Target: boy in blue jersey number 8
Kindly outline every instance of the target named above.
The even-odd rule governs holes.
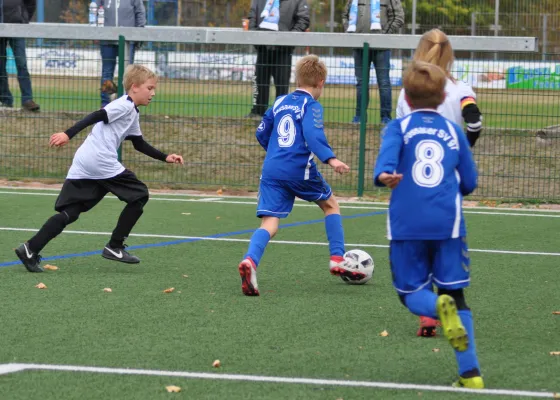
[[[470,262],[466,240],[466,229],[462,213],[462,197],[471,193],[477,187],[477,172],[466,136],[458,125],[440,115],[436,110],[445,98],[446,75],[439,66],[415,60],[409,68],[403,81],[406,99],[414,111],[403,118],[397,119],[387,125],[374,172],[374,181],[377,186],[387,186],[392,189],[388,218],[388,237],[390,241],[390,260],[393,282],[403,304],[414,314],[439,319],[445,336],[455,350],[460,379],[453,386],[479,389],[484,387],[476,352],[472,314],[465,301],[463,290],[470,283]],[[438,288],[438,296],[430,290],[433,282]]]
[[[344,236],[339,206],[330,187],[319,172],[314,161],[314,156],[340,174],[349,173],[349,166],[337,159],[326,139],[323,128],[323,108],[317,100],[322,94],[328,70],[316,55],[308,55],[299,60],[296,66],[296,79],[297,89],[290,94],[277,98],[273,106],[265,114],[256,132],[257,139],[266,152],[258,195],[257,216],[262,219],[260,228],[252,235],[248,250],[238,267],[242,283],[242,292],[248,296],[259,296],[256,273],[257,267],[268,243],[278,230],[280,218],[286,218],[291,211],[296,197],[315,203],[322,209],[325,215],[325,224],[331,257],[330,262],[330,272],[334,275],[342,275],[355,280],[363,279],[365,274],[349,270],[343,260],[344,248]]]

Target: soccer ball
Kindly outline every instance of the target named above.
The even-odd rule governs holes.
[[[346,262],[348,267],[353,270],[366,274],[366,277],[360,280],[351,280],[346,277],[340,276],[346,283],[356,285],[360,285],[364,284],[369,281],[372,277],[374,272],[374,263],[373,259],[369,254],[362,250],[356,249],[345,252],[343,257]]]

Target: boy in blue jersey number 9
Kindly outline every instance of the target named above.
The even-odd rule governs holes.
[[[297,90],[287,95],[278,97],[273,106],[265,114],[256,132],[257,139],[266,152],[258,195],[257,216],[262,219],[260,228],[252,235],[248,250],[238,267],[242,283],[242,292],[248,296],[259,296],[256,273],[257,267],[268,243],[278,230],[280,218],[286,218],[292,210],[296,197],[315,203],[322,209],[325,215],[325,224],[330,253],[330,272],[334,275],[342,275],[355,280],[363,279],[365,274],[348,269],[343,259],[344,249],[344,236],[340,209],[330,187],[319,172],[314,161],[316,155],[321,162],[329,165],[336,172],[340,174],[349,172],[349,166],[337,159],[326,139],[323,128],[323,108],[317,100],[322,94],[328,70],[316,55],[308,55],[299,60],[296,66],[296,78]]]
[[[466,136],[458,125],[440,115],[436,110],[445,98],[446,75],[439,66],[415,60],[409,68],[403,81],[406,99],[413,112],[403,118],[397,119],[387,125],[374,172],[374,181],[377,186],[387,186],[392,189],[388,218],[388,237],[390,241],[390,260],[393,282],[403,304],[414,314],[439,319],[444,334],[455,350],[459,373],[459,379],[454,386],[479,389],[484,387],[476,352],[472,314],[465,301],[463,290],[470,283],[470,262],[466,240],[466,228],[462,213],[462,197],[471,193],[477,187],[477,172]],[[430,290],[433,282],[438,288],[438,296]]]

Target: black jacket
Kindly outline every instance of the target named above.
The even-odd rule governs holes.
[[[0,22],[7,23],[28,24],[32,18],[35,12],[36,8],[36,0],[0,0]]]
[[[280,0],[280,10],[279,31],[290,31],[303,32],[309,27],[310,23],[309,8],[306,0]],[[258,26],[263,20],[260,15],[264,9],[267,2],[267,0],[252,0],[251,8],[248,16],[249,22],[249,30],[261,30]]]

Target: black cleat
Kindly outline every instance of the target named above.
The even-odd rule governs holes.
[[[108,245],[106,245],[102,253],[102,257],[111,260],[132,264],[140,263],[140,259],[137,257],[128,253],[125,249],[126,246],[117,248],[113,248]]]
[[[15,253],[29,272],[36,272],[36,273],[45,271],[40,267],[41,256],[30,251],[27,242],[15,249]]]

